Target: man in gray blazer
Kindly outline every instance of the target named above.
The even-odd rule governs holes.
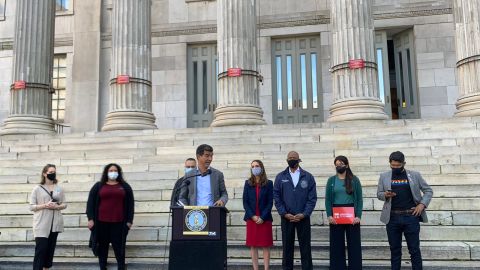
[[[426,222],[428,221],[425,209],[427,208],[433,196],[433,192],[431,188],[422,177],[420,173],[415,171],[407,170],[403,167],[406,163],[404,153],[397,151],[391,154],[389,158],[390,166],[392,170],[381,174],[379,180],[377,191],[377,196],[379,200],[385,201],[382,211],[380,219],[386,226],[387,234],[391,252],[391,270],[398,270],[401,268],[402,246],[402,233],[406,240],[411,259],[412,270],[418,270],[422,269],[422,260],[419,235],[420,231],[420,222]]]
[[[197,147],[196,154],[198,165],[197,169],[192,170],[185,175],[179,197],[179,201],[184,205],[205,206],[225,206],[228,200],[228,196],[224,180],[224,176],[222,172],[211,167],[210,165],[213,159],[213,148],[209,145],[203,144]]]

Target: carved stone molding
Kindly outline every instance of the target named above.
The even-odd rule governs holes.
[[[402,12],[382,13],[374,13],[373,17],[374,17],[375,20],[388,19],[399,18],[414,17],[431,16],[438,15],[453,14],[453,9],[451,8],[445,8],[443,9],[421,10],[415,10]]]
[[[327,16],[321,15],[305,16],[304,15],[294,18],[278,20],[262,18],[259,29],[271,29],[289,27],[295,27],[313,25],[329,24],[331,19]],[[217,28],[216,24],[204,24],[206,25],[187,26],[180,29],[172,29],[152,30],[152,37],[159,37],[180,36],[187,35],[208,34],[217,33]],[[415,10],[402,12],[380,13],[374,13],[374,19],[376,20],[415,17],[453,14],[453,8],[442,8],[444,9],[420,10]],[[0,43],[0,50],[11,50],[13,45],[13,40],[7,40]],[[55,46],[69,46],[73,45],[73,38],[70,40],[56,39]],[[102,37],[102,41],[111,41],[111,33],[103,33]],[[185,0],[188,2],[215,1],[213,0]]]

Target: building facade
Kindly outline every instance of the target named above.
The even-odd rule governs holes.
[[[479,87],[480,47],[478,0],[458,1],[443,0],[419,1],[379,0],[371,1],[349,0],[250,0],[137,0],[132,2],[123,0],[41,0],[55,2],[53,60],[50,66],[53,91],[46,91],[51,108],[47,110],[55,122],[67,126],[69,132],[108,130],[137,123],[143,128],[179,128],[217,126],[235,124],[262,124],[311,123],[363,119],[447,118],[456,115],[480,115]],[[26,46],[18,46],[22,35],[25,40],[32,40],[38,36],[21,31],[18,9],[23,1],[0,0],[0,120],[6,128],[10,125],[17,127],[18,122],[10,123],[19,106],[48,106],[35,103],[39,96],[28,98],[25,89],[15,89],[14,83],[22,80],[21,64],[27,62]],[[229,68],[242,68],[240,78],[226,74]],[[119,85],[119,75],[129,75],[129,86]],[[360,60],[361,69],[352,68],[352,60]],[[127,111],[128,115],[120,114],[118,108]],[[35,72],[27,65],[24,72]],[[26,16],[24,24],[33,23]],[[37,32],[45,33],[44,27]]]

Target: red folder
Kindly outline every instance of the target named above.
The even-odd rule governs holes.
[[[354,207],[333,207],[333,218],[336,222],[338,224],[353,224],[355,217],[354,211]]]

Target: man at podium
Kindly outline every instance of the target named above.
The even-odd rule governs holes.
[[[184,177],[184,181],[180,190],[179,201],[180,205],[199,206],[225,206],[228,200],[228,194],[225,185],[223,173],[220,171],[209,166],[213,160],[213,149],[211,145],[203,144],[196,148],[196,155],[198,163],[198,168],[187,173]]]

